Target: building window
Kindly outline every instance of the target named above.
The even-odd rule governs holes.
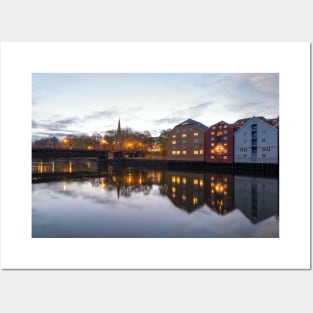
[[[194,150],[193,154],[196,155],[198,155],[198,150]]]
[[[203,154],[203,150],[201,148],[199,151],[200,154]]]
[[[185,185],[187,181],[186,177],[183,177],[182,179],[182,183]]]
[[[211,147],[212,147],[216,144],[213,143],[211,143]]]
[[[176,137],[175,133],[173,136],[172,134],[172,138],[176,138]]]
[[[211,153],[214,153],[214,149],[211,149]]]
[[[224,128],[227,128],[227,125],[224,125]]]
[[[211,141],[214,141],[216,139],[213,137],[211,137]]]
[[[266,154],[262,154],[262,158],[265,158],[266,156]]]
[[[184,155],[186,155],[186,150],[183,150],[182,153]]]
[[[196,137],[194,140],[194,143],[198,143],[199,141],[198,137],[197,139]]]
[[[215,133],[214,130],[213,132],[212,130],[211,135],[213,135],[214,137]]]
[[[176,151],[172,151],[172,155],[176,155]]]
[[[262,138],[262,142],[266,142],[266,139],[264,138]]]
[[[198,132],[194,132],[194,136],[198,136],[200,134]]]
[[[176,133],[180,133],[180,130],[178,129],[177,128]]]
[[[211,156],[211,159],[214,159],[214,156]]]
[[[176,140],[174,140],[173,139],[172,144],[176,144]]]
[[[187,140],[186,142],[186,139],[183,139],[182,142],[182,144],[186,144]]]
[[[223,133],[226,134],[229,132],[226,130],[224,130]]]
[[[182,195],[181,197],[183,201],[186,201],[187,198],[186,195]]]
[[[223,160],[224,158],[226,161],[227,157],[228,156],[223,156]]]
[[[227,141],[227,136],[224,136],[224,141]]]
[[[216,126],[213,126],[212,129],[215,130],[216,128]]]
[[[182,138],[186,138],[187,134],[185,133],[183,133],[182,136]]]
[[[178,155],[180,155],[180,150],[177,150],[176,153]]]

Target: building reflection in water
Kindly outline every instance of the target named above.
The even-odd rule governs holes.
[[[175,171],[168,171],[167,174],[166,184],[168,188],[167,189],[167,195],[174,205],[179,208],[185,211],[190,213],[204,205],[203,197],[204,181],[204,177],[203,173],[198,173]]]
[[[205,173],[205,203],[214,211],[218,214],[223,215],[228,213],[235,209],[234,202],[234,177],[232,174],[214,173]]]
[[[99,188],[112,192],[116,192],[117,198],[124,197],[129,197],[133,194],[139,194],[148,195],[154,187],[152,186],[157,186],[160,196],[167,196],[176,207],[186,212],[190,213],[206,205],[214,212],[219,215],[224,215],[236,209],[238,209],[254,224],[273,216],[278,220],[279,218],[279,205],[278,201],[279,195],[277,178],[268,178],[248,176],[242,176],[224,173],[200,173],[188,171],[173,171],[144,168],[128,167],[119,167],[109,166],[101,171],[101,175],[94,177],[86,177],[93,187]],[[99,173],[96,161],[77,161],[33,162],[32,167],[32,172],[36,174],[53,173],[92,172],[98,175]],[[63,186],[63,192],[67,192],[67,185],[65,180]]]
[[[235,188],[235,206],[254,224],[264,220],[270,217],[275,216],[278,220],[279,208],[278,185],[278,179],[268,178],[255,177],[239,176],[235,176],[234,180]]]
[[[163,174],[161,171],[157,171],[141,169],[137,169],[130,167],[123,169],[116,170],[109,166],[107,175],[103,175],[103,177],[91,179],[91,184],[95,187],[100,187],[107,190],[111,192],[116,191],[118,197],[130,197],[132,193],[142,193],[147,196],[151,190],[153,185],[162,185],[163,179]]]

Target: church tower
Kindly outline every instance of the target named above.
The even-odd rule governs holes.
[[[120,118],[118,121],[117,134],[117,136],[120,137],[121,133],[121,131]]]

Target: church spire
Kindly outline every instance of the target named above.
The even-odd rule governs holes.
[[[121,135],[121,131],[120,118],[119,118],[118,122],[117,135],[118,136],[120,136]]]

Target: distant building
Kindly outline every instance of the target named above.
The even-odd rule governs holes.
[[[204,133],[208,128],[201,123],[191,119],[189,119],[175,126],[171,131],[168,136],[168,160],[191,161],[204,161]]]
[[[279,151],[278,146],[278,129],[274,127],[264,118],[256,117],[252,117],[239,129],[234,133],[234,159],[235,163],[265,163],[278,164],[278,155]]]
[[[233,163],[234,159],[234,136],[233,138],[234,131],[234,127],[227,123],[223,121],[215,124],[210,127],[205,133],[205,162],[210,163]]]

